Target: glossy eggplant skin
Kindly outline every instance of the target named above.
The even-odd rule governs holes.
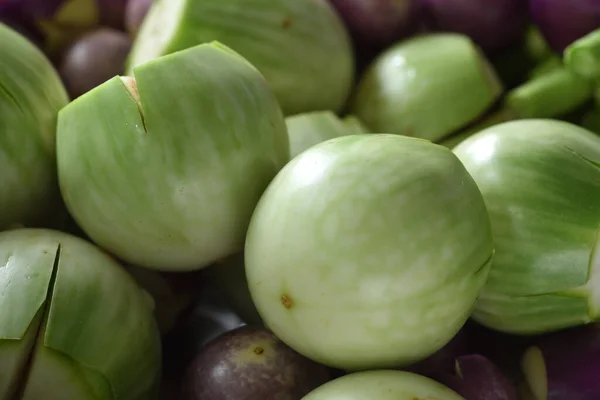
[[[556,52],[562,53],[568,45],[580,38],[596,29],[600,28],[600,3],[596,0],[529,0],[531,17],[538,26],[549,44]]]
[[[264,327],[246,325],[222,335],[211,341],[189,365],[183,384],[183,398],[187,400],[225,400],[229,399],[252,400],[277,399],[282,400],[297,400],[331,379],[331,370],[300,355],[288,347]]]

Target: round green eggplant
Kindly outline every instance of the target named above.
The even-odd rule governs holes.
[[[351,112],[364,122],[372,132],[392,133],[438,141],[464,127],[485,113],[502,93],[502,85],[496,73],[477,47],[467,36],[453,33],[436,33],[417,36],[400,42],[388,49],[377,57],[361,78],[351,105]]]
[[[474,319],[484,325],[499,331],[526,335],[543,333],[600,320],[600,262],[600,137],[580,127],[559,120],[535,119],[507,122],[488,128],[465,140],[453,150],[475,180],[483,195],[491,218],[496,252],[489,277],[473,315]]]
[[[423,376],[408,372],[389,370],[375,370],[371,371],[353,373],[336,379],[321,386],[302,398],[302,400],[420,400],[465,400],[451,389],[433,380]]]
[[[289,144],[285,122],[279,105],[264,79],[254,67],[231,49],[217,43],[201,45],[166,56],[135,68],[135,77],[116,77],[91,90],[71,103],[59,113],[57,134],[58,170],[60,187],[65,203],[76,222],[92,240],[128,264],[163,270],[192,270],[199,269],[243,249],[245,233],[254,208],[266,186],[289,159]]]
[[[17,32],[0,23],[0,231],[16,225],[35,226],[44,225],[46,220],[61,206],[56,174],[55,133],[56,121],[59,110],[68,103],[68,97],[57,73],[50,62],[38,48]]]
[[[149,295],[139,287],[120,265],[99,248],[81,239],[56,231],[37,229],[19,229],[0,233],[0,335],[0,399],[44,400],[109,400],[120,399],[143,400],[155,398],[160,376],[161,349],[159,332],[153,314],[153,302]]]
[[[320,363],[343,370],[402,367],[424,359],[448,343],[466,321],[486,280],[493,251],[490,221],[481,193],[459,160],[449,149],[424,140],[391,134],[362,134],[344,136],[313,146],[288,163],[271,183],[261,199],[252,217],[245,245],[245,271],[253,302],[267,327],[296,351]]]
[[[137,35],[129,60],[130,69],[163,55],[211,41],[218,41],[232,48],[250,61],[264,76],[276,95],[285,114],[289,115],[318,110],[340,111],[345,104],[353,86],[355,68],[350,37],[337,13],[327,1],[316,0],[155,0]]]

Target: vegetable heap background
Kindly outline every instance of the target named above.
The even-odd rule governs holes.
[[[0,0],[0,400],[6,399],[377,400],[598,400],[600,396],[600,163],[600,0]]]

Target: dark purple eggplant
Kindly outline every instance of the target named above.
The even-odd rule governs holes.
[[[128,0],[127,5],[125,12],[125,27],[128,33],[133,37],[137,36],[137,34],[154,0]]]
[[[528,385],[536,400],[600,400],[600,325],[595,324],[554,333],[542,338],[525,352],[522,359],[522,366]]]
[[[0,22],[4,22],[21,32],[39,46],[54,60],[56,52],[68,45],[75,38],[90,30],[103,26],[120,30],[124,29],[124,17],[126,0],[3,0],[6,2],[0,4]]]
[[[124,73],[126,59],[131,47],[131,40],[125,33],[109,28],[101,28],[82,36],[77,40],[62,53],[59,63],[59,71],[69,95],[74,99],[108,80],[113,77]]]
[[[484,356],[477,354],[471,354],[458,357],[455,362],[455,369],[454,374],[446,374],[435,379],[452,389],[462,396],[467,400],[518,400],[517,391],[516,387],[503,373],[497,366]]]
[[[492,52],[504,49],[522,38],[527,28],[529,19],[526,0],[420,0],[424,5],[428,22],[434,30],[455,32],[464,34],[470,37],[481,47],[488,52]]]
[[[329,0],[343,20],[353,40],[358,63],[358,71],[362,70],[382,50],[419,29],[422,23],[422,7],[418,0]]]
[[[454,368],[456,358],[469,353],[468,332],[464,329],[462,329],[443,347],[435,353],[427,358],[404,369],[430,378],[435,379],[439,376],[452,372]]]
[[[263,400],[267,399],[290,400],[299,400],[314,389],[332,379],[331,370],[304,357],[287,346],[265,327],[246,325],[224,334],[211,341],[197,357],[191,362],[185,375],[182,387],[182,398],[186,400]]]
[[[184,314],[163,338],[163,379],[162,396],[165,400],[180,399],[182,378],[191,361],[203,350],[207,343],[222,334],[244,325],[243,321],[231,310],[227,307],[219,293],[203,281],[197,286],[198,296],[190,310]],[[185,279],[187,274],[170,274],[171,278],[175,276]],[[198,277],[203,280],[202,274],[198,273]]]
[[[596,0],[529,0],[530,9],[532,18],[542,32],[550,46],[558,53],[562,53],[568,45],[580,38],[596,29],[600,28],[600,1]]]

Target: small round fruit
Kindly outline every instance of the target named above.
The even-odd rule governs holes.
[[[161,349],[159,332],[153,314],[153,300],[116,261],[99,248],[84,240],[58,231],[35,229],[18,229],[0,233],[0,350],[0,399],[39,400],[89,399],[100,400],[129,399],[149,399],[156,395],[160,376]]]
[[[289,143],[284,118],[276,99],[262,75],[243,57],[224,45],[211,42],[174,53],[135,68],[134,77],[114,77],[64,107],[58,115],[57,150],[59,183],[65,203],[76,222],[93,241],[128,264],[156,269],[183,270],[199,269],[242,249],[248,224],[255,206],[268,184],[289,159]]]
[[[465,400],[455,392],[443,385],[431,379],[413,373],[389,370],[378,370],[350,374],[339,378],[325,384],[315,390],[301,400],[421,400],[439,400]]]
[[[189,400],[226,400],[233,399],[256,400],[272,399],[283,400],[297,400],[319,386],[331,379],[331,371],[326,367],[315,363],[292,350],[265,328],[247,325],[224,334],[211,341],[206,347],[192,362],[187,372],[183,385],[184,399]]]
[[[101,28],[84,35],[73,43],[63,54],[59,66],[59,71],[71,98],[76,98],[117,75],[123,74],[125,67],[125,62],[130,50],[131,42],[126,34],[110,28]]]
[[[247,236],[245,251],[246,276],[253,301],[264,322],[275,334],[296,351],[320,363],[346,370],[401,367],[423,359],[442,347],[456,334],[467,319],[486,279],[493,252],[491,228],[484,201],[476,185],[456,156],[446,148],[427,141],[390,134],[345,135],[313,146],[286,165],[266,190],[253,215]]]

